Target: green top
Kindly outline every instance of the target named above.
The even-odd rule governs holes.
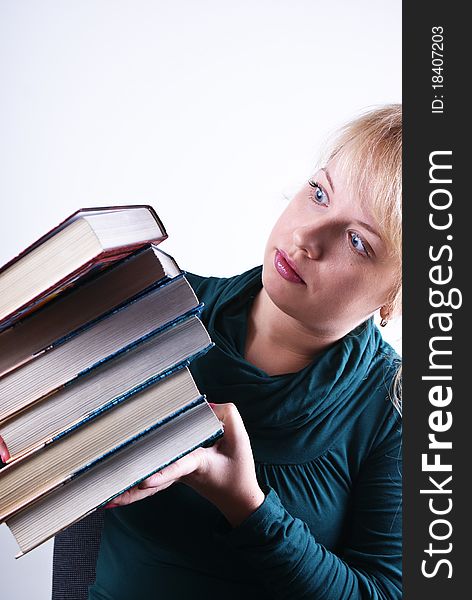
[[[95,584],[91,589],[90,600],[166,600],[179,598],[241,600],[286,599],[336,600],[366,598],[386,600],[401,598],[401,421],[388,395],[398,356],[382,338],[372,319],[364,323],[299,372],[271,377],[243,359],[248,310],[261,285],[261,266],[233,278],[207,278],[186,274],[200,300],[206,304],[201,317],[216,346],[203,357],[192,362],[191,370],[200,389],[213,403],[234,402],[239,409],[251,440],[259,482],[267,497],[261,506],[234,530],[214,506],[184,484],[176,484],[154,496],[128,506],[107,510]]]

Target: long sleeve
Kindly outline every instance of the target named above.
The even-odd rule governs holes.
[[[337,552],[333,553],[317,542],[316,537],[302,520],[293,517],[286,511],[274,489],[266,487],[266,499],[260,507],[237,528],[227,529],[224,535],[228,544],[247,562],[274,599],[291,599],[332,600],[359,599],[392,600],[401,598],[401,445],[401,438],[398,426],[392,428],[388,436],[365,460],[354,485],[351,509],[349,513],[346,539]]]

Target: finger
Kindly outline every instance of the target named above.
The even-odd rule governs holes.
[[[154,494],[158,490],[151,489],[141,490],[136,486],[128,490],[119,495],[114,498],[103,507],[106,508],[112,508],[120,506],[124,506],[143,499]]]
[[[204,460],[205,449],[198,448],[175,462],[142,481],[139,485],[139,489],[156,488],[159,490],[165,489],[163,486],[167,487],[182,478],[200,469]]]
[[[143,499],[165,489],[186,475],[194,471],[202,463],[198,452],[204,449],[200,448],[144,480],[138,485],[133,487],[114,498],[103,507],[106,509],[124,506]]]
[[[0,459],[5,463],[10,457],[10,455],[7,447],[6,444],[1,436],[0,437]]]
[[[224,423],[230,421],[238,421],[242,423],[242,419],[240,414],[235,404],[231,403],[227,403],[219,404],[209,403],[212,409],[215,413],[218,418]]]
[[[224,425],[224,435],[221,439],[221,444],[236,444],[249,438],[242,418],[237,408],[233,403],[215,404],[210,403],[210,405],[217,416]]]

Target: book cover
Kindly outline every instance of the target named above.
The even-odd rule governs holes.
[[[60,340],[46,352],[28,363],[0,378],[0,422],[4,421],[20,410],[85,374],[104,362],[114,358],[167,327],[171,327],[191,314],[199,313],[202,307],[185,277],[180,275],[161,286],[139,296],[120,308],[112,311],[98,321],[75,332]]]
[[[0,333],[0,377],[28,362],[54,345],[57,340],[62,339],[110,312],[119,308],[140,294],[160,285],[182,273],[176,261],[153,244],[138,250],[91,278],[78,279],[75,284],[42,307],[16,322],[10,327]]]
[[[130,205],[80,209],[56,226],[2,266],[0,268],[0,292],[3,298],[0,304],[0,331],[10,326],[16,321],[75,284],[77,280],[108,267],[116,261],[128,255],[139,247],[151,242],[160,243],[168,237],[162,223],[153,208],[147,205]],[[22,262],[33,259],[45,244],[52,241],[54,237],[64,237],[67,228],[73,226],[82,218],[95,221],[112,213],[135,211],[136,210],[147,210],[154,224],[153,232],[149,229],[144,231],[145,235],[138,236],[136,231],[133,232],[133,241],[125,235],[123,239],[112,245],[109,234],[105,229],[103,235],[105,243],[110,245],[97,250],[81,263],[76,260],[73,266],[68,267],[65,263],[62,269],[53,270],[43,284],[31,285],[25,280],[24,273],[19,279],[25,287],[19,292],[16,285],[11,282],[13,270],[22,268]],[[31,268],[36,275],[41,262]],[[9,290],[13,290],[14,299],[8,299]]]
[[[179,322],[175,327],[168,328],[119,356],[116,360],[104,363],[74,383],[63,388],[17,413],[0,427],[0,432],[10,452],[9,463],[36,448],[51,443],[76,428],[84,425],[90,420],[128,398],[142,389],[168,376],[187,365],[193,360],[207,352],[213,345],[205,328],[196,315]]]

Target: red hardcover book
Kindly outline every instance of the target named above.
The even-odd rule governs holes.
[[[40,238],[0,268],[0,331],[5,329],[67,288],[71,287],[77,280],[107,267],[148,243],[158,244],[168,237],[163,225],[153,208],[147,205],[130,205],[80,209]]]

